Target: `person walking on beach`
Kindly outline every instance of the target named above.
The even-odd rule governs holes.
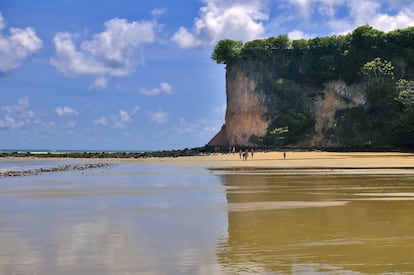
[[[243,153],[243,160],[245,160],[246,161],[248,157],[248,152],[246,149]]]
[[[255,150],[251,149],[251,157],[253,160],[254,151]]]
[[[283,152],[283,158],[285,161],[286,157],[286,152]]]

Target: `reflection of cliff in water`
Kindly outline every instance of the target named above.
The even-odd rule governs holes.
[[[232,273],[269,272],[342,272],[346,271],[363,272],[405,272],[414,270],[414,220],[412,213],[414,202],[414,178],[395,177],[383,178],[372,176],[304,176],[258,175],[230,175],[222,175],[223,184],[227,189],[228,215],[228,239],[218,244],[218,262]]]

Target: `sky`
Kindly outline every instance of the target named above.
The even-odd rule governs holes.
[[[0,0],[0,149],[97,150],[164,150],[189,148],[203,146],[219,131],[224,121],[226,104],[225,87],[225,67],[210,60],[216,41],[227,39],[246,41],[285,34],[294,39],[346,34],[361,25],[368,24],[377,29],[385,31],[414,26],[414,3],[410,0],[243,0],[134,0],[41,0]]]

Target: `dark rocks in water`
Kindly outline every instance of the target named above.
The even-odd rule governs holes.
[[[177,150],[150,151],[148,152],[84,152],[70,152],[56,153],[46,152],[42,153],[18,152],[4,152],[0,153],[0,157],[22,157],[45,158],[142,158],[165,157],[197,156],[203,155],[207,155],[214,152],[214,148],[209,146],[203,146],[205,147],[188,148]]]
[[[70,164],[54,167],[45,167],[33,169],[21,170],[16,170],[0,172],[0,178],[3,177],[10,177],[27,176],[43,174],[43,173],[58,172],[66,171],[83,170],[101,168],[102,168],[113,165],[110,163],[90,163],[88,164],[78,164],[68,165]]]

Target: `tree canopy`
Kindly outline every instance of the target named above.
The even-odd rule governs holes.
[[[327,81],[337,79],[342,79],[351,84],[361,80],[363,75],[360,69],[364,64],[379,57],[389,61],[394,57],[405,61],[400,64],[394,64],[397,78],[407,77],[411,79],[414,75],[414,49],[413,45],[414,37],[414,27],[394,31],[386,33],[375,29],[367,24],[357,28],[349,34],[337,36],[317,37],[309,39],[290,40],[287,35],[281,35],[264,39],[258,39],[244,43],[227,39],[222,40],[218,42],[212,54],[212,59],[221,64],[231,64],[239,60],[250,59],[265,62],[272,62],[277,59],[284,78],[291,79],[297,82],[310,83],[321,85]]]

